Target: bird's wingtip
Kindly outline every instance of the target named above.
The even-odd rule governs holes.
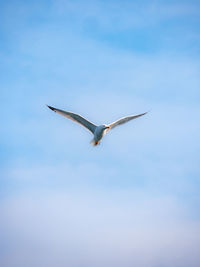
[[[46,104],[47,107],[53,111],[56,109],[54,108],[53,107]]]
[[[149,113],[153,110],[151,109],[147,111],[146,110],[145,114]]]

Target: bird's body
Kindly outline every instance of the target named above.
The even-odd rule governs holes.
[[[94,137],[91,142],[91,144],[96,145],[97,145],[101,142],[100,141],[109,129],[109,126],[103,125],[99,125],[101,126],[97,126],[94,133]]]
[[[92,123],[81,116],[77,114],[70,112],[58,109],[47,105],[50,109],[57,113],[70,119],[80,124],[89,130],[94,136],[92,140],[91,139],[91,144],[95,146],[99,144],[104,135],[110,130],[114,128],[119,125],[123,124],[133,119],[137,118],[146,114],[147,112],[141,114],[128,116],[120,119],[108,125],[103,124],[103,125],[98,126]]]

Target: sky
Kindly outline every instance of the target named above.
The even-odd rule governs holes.
[[[1,101],[0,156],[0,266],[5,267],[133,267],[196,267],[200,266],[199,248],[200,244],[200,144],[199,140],[200,124],[200,2],[193,0],[134,0],[92,0],[57,0],[43,1],[0,0],[0,97]],[[147,115],[115,129],[105,136],[100,146],[94,147],[89,144],[93,135],[79,125],[47,109],[46,104],[80,114],[96,124],[109,123],[124,116],[150,111]]]

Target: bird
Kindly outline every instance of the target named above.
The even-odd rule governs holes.
[[[99,145],[102,139],[109,130],[113,129],[117,126],[121,125],[129,121],[137,118],[143,116],[149,112],[140,113],[142,114],[132,115],[128,116],[120,118],[120,119],[109,124],[108,125],[104,124],[98,126],[89,121],[80,115],[78,114],[66,111],[47,105],[48,108],[57,113],[80,124],[87,129],[93,134],[93,138],[90,143],[94,146],[95,146]]]

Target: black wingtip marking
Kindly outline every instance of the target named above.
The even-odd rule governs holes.
[[[47,105],[47,107],[53,111],[56,111],[54,110],[56,109],[51,106]]]

